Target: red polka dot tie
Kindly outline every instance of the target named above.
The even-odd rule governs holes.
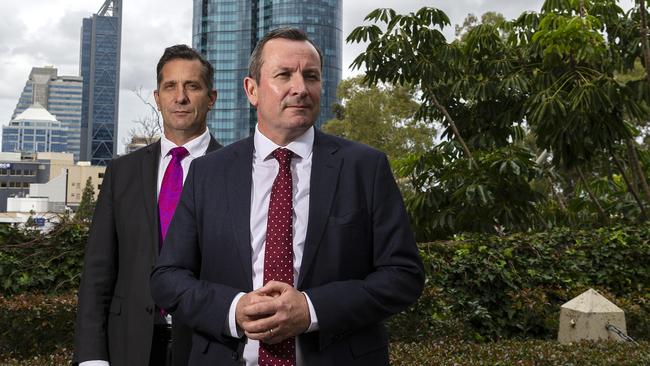
[[[263,280],[264,284],[272,280],[284,282],[293,286],[293,269],[292,204],[292,180],[290,163],[293,154],[290,150],[283,148],[278,148],[271,154],[279,162],[279,171],[273,183],[269,205],[267,227],[264,262]],[[277,344],[270,345],[260,341],[259,357],[258,361],[260,366],[295,366],[295,339],[291,338]]]
[[[161,239],[159,244],[161,247],[170,223],[181,195],[183,184],[183,171],[181,161],[190,153],[183,147],[177,147],[170,150],[169,154],[172,156],[171,160],[165,171],[161,185],[158,201]]]

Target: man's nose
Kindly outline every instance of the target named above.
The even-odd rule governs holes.
[[[291,93],[292,95],[296,95],[303,96],[307,94],[307,89],[304,77],[301,74],[297,73],[291,78]]]
[[[187,103],[189,100],[186,90],[183,86],[179,86],[176,90],[175,101],[176,103],[183,104]]]

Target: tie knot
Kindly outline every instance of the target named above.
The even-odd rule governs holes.
[[[169,153],[172,157],[172,160],[175,160],[180,161],[188,155],[189,155],[189,153],[185,147],[176,147],[172,149],[171,149]]]
[[[293,153],[291,150],[284,148],[278,148],[272,152],[272,156],[279,162],[280,166],[281,167],[286,168],[290,166],[290,162],[292,157],[293,157]]]

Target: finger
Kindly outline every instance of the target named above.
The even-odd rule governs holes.
[[[258,318],[261,317],[266,317],[275,314],[279,305],[277,301],[263,301],[247,305],[242,308],[242,312],[245,316]]]
[[[280,329],[276,328],[272,330],[268,330],[264,332],[256,332],[258,333],[250,332],[245,332],[246,337],[250,339],[257,340],[264,342],[268,344],[275,344],[280,342],[290,337],[285,334]]]
[[[249,304],[254,304],[273,300],[274,298],[271,296],[266,296],[268,295],[261,293],[257,292],[255,293],[251,293],[247,306]]]
[[[254,333],[263,333],[268,331],[271,329],[275,330],[278,329],[278,323],[274,316],[263,318],[249,321],[242,324],[242,328],[245,332]]]
[[[282,293],[294,287],[283,282],[277,281],[269,281],[268,283],[258,290],[259,293],[264,295],[271,296]]]

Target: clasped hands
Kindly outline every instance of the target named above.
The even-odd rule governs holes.
[[[262,341],[268,344],[275,344],[304,332],[308,329],[310,322],[309,309],[305,295],[286,283],[275,281],[270,281],[264,287],[248,293],[241,297],[236,306],[236,322],[238,327],[243,330],[246,336],[250,339]]]

